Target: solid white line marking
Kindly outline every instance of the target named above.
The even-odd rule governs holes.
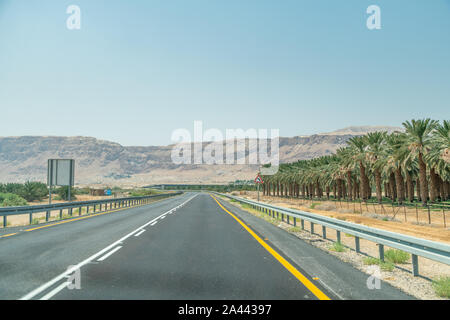
[[[49,299],[68,286],[69,282],[65,282],[60,285],[47,294],[38,300],[47,300]]]
[[[135,237],[137,237],[142,234],[142,233],[146,231],[147,230],[142,230],[142,231],[136,234],[135,233]]]
[[[167,216],[163,215],[165,216],[160,217],[161,220],[165,218]]]
[[[29,293],[20,298],[19,300],[27,300],[31,299],[38,294],[45,290],[59,281],[65,277],[71,274],[76,270],[89,263],[93,260],[107,252],[118,244],[122,242],[128,238],[141,230],[150,224],[156,221],[158,218],[167,213],[167,212],[151,220],[123,237],[105,248],[94,254],[88,258],[62,273],[46,283],[35,289]],[[197,194],[192,197],[183,203],[189,202],[194,198],[199,195]]]
[[[157,221],[154,222],[150,225],[153,226],[158,223],[157,222]]]
[[[117,251],[123,247],[121,246],[119,246],[117,247],[113,250],[103,256],[96,261],[100,261],[99,262],[104,260],[108,258],[109,256],[113,254]]]

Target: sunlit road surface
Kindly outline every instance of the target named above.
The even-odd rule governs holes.
[[[227,299],[243,300],[264,299],[326,300],[331,299],[406,299],[411,298],[383,282],[380,290],[369,290],[366,285],[367,275],[340,261],[336,258],[298,239],[284,231],[233,206],[222,200],[207,193],[188,193],[164,200],[148,205],[27,232],[20,232],[13,236],[0,239],[0,299],[11,299]]]

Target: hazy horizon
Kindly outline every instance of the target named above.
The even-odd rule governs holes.
[[[160,147],[167,146],[176,143],[174,142],[166,144],[155,145],[140,145],[134,144],[128,145],[122,144],[116,141],[105,139],[100,138],[92,136],[80,135],[75,136],[59,135],[23,135],[21,136],[0,136],[0,138],[9,138],[32,137],[52,137],[75,138],[80,137],[87,138],[91,138],[102,141],[106,141],[119,144],[125,147]],[[397,128],[401,128],[400,126],[396,126],[368,125],[363,125],[359,126],[351,126],[343,128],[337,129],[327,132],[320,132],[309,134],[299,134],[292,136],[280,136],[280,138],[306,137],[308,136],[317,135],[331,134],[338,133],[342,132],[344,130],[354,128],[390,128],[392,129]],[[203,142],[208,142],[207,140]]]

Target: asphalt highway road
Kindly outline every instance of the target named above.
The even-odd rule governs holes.
[[[0,238],[0,299],[237,299],[411,299],[407,295],[383,282],[380,290],[369,290],[366,285],[367,276],[349,265],[278,228],[206,193],[187,193],[182,195],[139,207],[34,230],[29,232],[24,230],[11,237]]]

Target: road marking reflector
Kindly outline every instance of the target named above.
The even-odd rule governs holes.
[[[293,275],[309,290],[320,300],[332,300],[318,288],[308,279],[301,273],[291,264],[277,252],[265,242],[252,230],[243,222],[235,215],[226,209],[214,196],[210,194],[210,195],[224,211],[231,215],[237,222],[243,226],[245,230],[246,230],[277,260]]]

